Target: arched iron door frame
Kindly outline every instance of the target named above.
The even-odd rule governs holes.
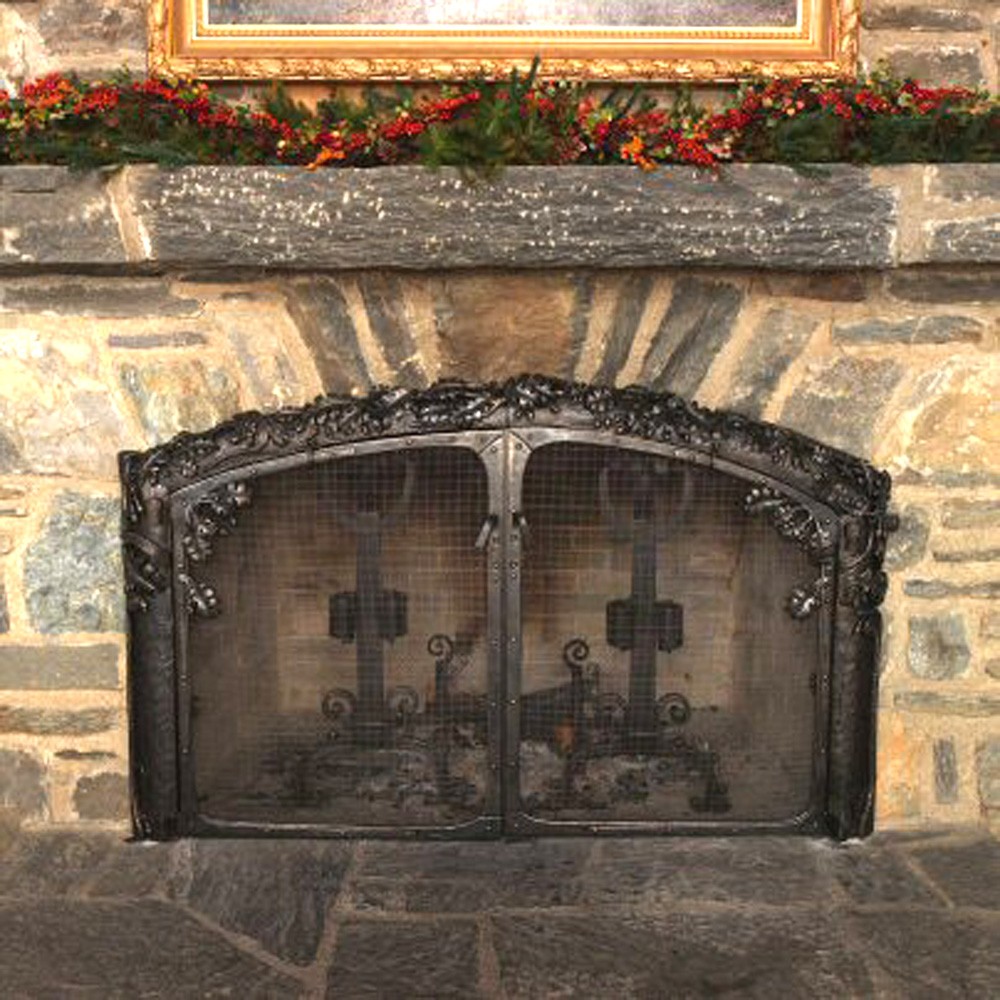
[[[801,545],[827,567],[810,592],[797,595],[803,609],[820,603],[827,618],[832,650],[829,668],[826,788],[823,816],[826,831],[840,838],[864,835],[872,829],[874,792],[874,726],[881,619],[879,608],[887,586],[882,566],[887,535],[896,521],[888,512],[889,476],[863,461],[794,432],[736,414],[709,410],[672,395],[634,386],[622,390],[532,375],[484,385],[444,382],[423,390],[379,389],[367,397],[326,397],[302,408],[239,415],[204,433],[183,435],[145,452],[124,452],[119,459],[123,491],[122,544],[128,610],[128,685],[133,817],[137,836],[166,839],[191,830],[181,794],[182,746],[180,736],[177,637],[193,607],[211,606],[211,594],[179,578],[177,502],[265,470],[304,464],[340,449],[395,448],[436,435],[485,435],[507,455],[516,439],[531,447],[576,434],[593,441],[662,452],[727,471],[751,483],[779,533]],[[503,576],[520,557],[515,518],[519,501],[508,488],[490,499],[497,507],[497,528],[491,541]],[[510,604],[519,589],[506,584],[491,591],[493,620],[517,614],[496,641],[519,647],[520,612]],[[298,830],[284,826],[275,831],[247,830],[253,833],[340,835],[333,828]],[[513,743],[506,744],[496,765],[512,771]],[[503,680],[499,688],[509,708],[511,680]],[[713,823],[705,828],[721,833],[728,827]],[[509,473],[493,480],[510,483]],[[757,829],[741,822],[738,831]]]
[[[542,820],[523,811],[520,795],[520,719],[524,671],[524,630],[522,588],[525,563],[532,558],[522,542],[524,478],[532,457],[546,447],[559,444],[580,444],[664,458],[712,469],[746,483],[748,490],[761,487],[773,490],[808,512],[835,538],[839,533],[839,519],[831,508],[776,478],[733,462],[689,449],[611,432],[532,425],[512,426],[506,440],[506,484],[504,508],[506,593],[503,600],[510,635],[505,644],[504,754],[503,831],[512,836],[547,836],[565,834],[608,834],[615,835],[704,833],[708,834],[815,833],[833,832],[827,807],[831,718],[830,704],[835,606],[832,601],[818,611],[812,766],[809,807],[800,814],[776,821],[708,819],[578,820]],[[837,548],[832,549],[821,571],[829,575],[831,594],[836,592]]]

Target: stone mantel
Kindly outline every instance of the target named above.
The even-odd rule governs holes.
[[[52,166],[0,167],[0,273],[25,273],[35,269],[152,272],[181,268],[188,274],[216,269],[267,268],[292,271],[368,268],[402,269],[691,267],[796,270],[888,269],[917,264],[967,265],[1000,262],[1000,164],[909,165],[871,169],[835,164],[800,172],[785,166],[759,164],[724,167],[719,173],[674,166],[649,173],[626,167],[512,167],[495,183],[467,183],[456,170],[432,172],[420,167],[310,171],[292,167],[189,167],[173,170],[143,165],[83,174]]]

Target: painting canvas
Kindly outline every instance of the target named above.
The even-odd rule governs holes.
[[[858,0],[382,0],[151,0],[151,54],[154,68],[221,78],[281,77],[367,79],[434,79],[503,74],[540,56],[546,74],[595,79],[732,79],[751,74],[839,76],[854,69]]]
[[[609,0],[395,0],[376,4],[363,0],[208,0],[207,14],[209,22],[216,25],[284,25],[395,24],[401,26],[452,26],[513,25],[529,28],[578,27],[584,25],[611,27],[719,27],[723,26],[794,27],[798,13],[798,0]]]

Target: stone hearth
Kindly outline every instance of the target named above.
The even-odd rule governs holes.
[[[109,834],[48,832],[0,840],[0,916],[5,938],[0,963],[6,994],[22,997],[86,996],[395,997],[537,998],[554,996],[655,998],[736,995],[743,997],[992,997],[1000,974],[996,935],[1000,911],[1000,844],[976,833],[883,834],[838,847],[801,838],[643,839],[444,844],[213,841],[127,846]]]
[[[183,430],[202,430],[241,410],[303,403],[321,392],[363,392],[379,382],[419,387],[446,376],[488,381],[528,370],[605,384],[639,383],[788,425],[890,470],[903,527],[892,542],[879,719],[877,828],[996,820],[1000,806],[1000,469],[998,329],[1000,167],[953,166],[864,169],[836,167],[801,174],[773,165],[725,169],[718,178],[679,168],[648,175],[619,169],[511,169],[497,185],[469,187],[455,174],[410,169],[315,173],[283,169],[193,168],[170,172],[143,167],[83,176],[50,167],[0,169],[0,584],[0,805],[30,825],[80,823],[128,828],[127,742],[116,453],[154,445]]]

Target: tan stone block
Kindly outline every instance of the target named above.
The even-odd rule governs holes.
[[[983,638],[994,640],[1000,640],[1000,612],[995,611],[983,612],[980,622],[980,633]]]
[[[239,402],[237,386],[228,372],[220,365],[184,358],[161,359],[121,364],[118,369],[120,383],[134,404],[139,418],[152,443],[159,443],[182,431],[196,432],[207,429],[238,410]]]
[[[315,376],[314,366],[297,357],[289,343],[298,339],[298,332],[287,311],[282,297],[267,293],[231,292],[208,305],[209,318],[223,331],[230,345],[233,359],[242,374],[245,404],[255,408],[271,409],[282,406],[299,405],[316,395],[322,389]]]
[[[0,330],[0,471],[68,474],[107,478],[117,478],[117,451],[136,445],[127,422],[102,375],[99,354],[84,330],[75,328],[64,333],[17,326]],[[19,505],[0,503],[0,507]]]
[[[922,804],[922,761],[927,752],[926,739],[923,734],[907,727],[905,720],[894,713],[882,712],[880,716],[877,761],[877,785],[878,793],[877,812],[879,825],[915,819],[920,813]]]
[[[438,310],[442,358],[442,375],[477,380],[501,379],[527,371],[556,375],[565,374],[570,354],[572,317],[576,292],[567,276],[487,275],[453,275],[442,282]]]
[[[969,473],[1000,473],[1000,391],[1000,361],[992,360],[972,366],[955,365],[931,374],[921,381],[914,398],[917,413],[907,451],[908,460],[922,472]]]
[[[0,485],[0,517],[27,517],[29,512],[26,501],[27,492],[22,486]]]

